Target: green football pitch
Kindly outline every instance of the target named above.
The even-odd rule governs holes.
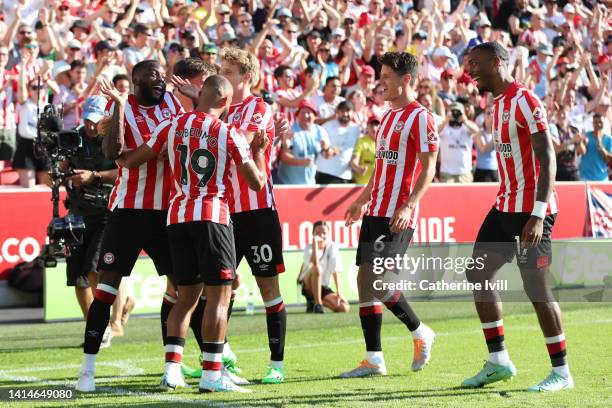
[[[245,377],[253,381],[252,394],[198,394],[196,379],[187,380],[193,388],[170,393],[161,392],[157,388],[163,364],[158,318],[131,319],[127,327],[125,336],[113,339],[112,347],[100,352],[97,369],[97,393],[76,394],[74,401],[8,403],[6,399],[0,402],[0,406],[154,407],[159,406],[266,407],[377,407],[381,406],[478,407],[612,407],[612,303],[575,303],[563,305],[569,359],[576,385],[576,389],[553,394],[531,394],[525,389],[543,379],[550,371],[548,355],[531,305],[523,303],[505,304],[506,344],[519,373],[514,380],[474,390],[457,389],[463,379],[474,374],[486,359],[486,348],[473,305],[467,302],[415,303],[416,311],[437,332],[432,361],[423,372],[411,373],[412,343],[407,329],[386,311],[383,326],[383,345],[389,376],[347,380],[336,378],[339,373],[355,367],[364,356],[364,347],[357,313],[312,315],[294,307],[289,309],[285,359],[287,378],[283,385],[263,385],[259,383],[269,358],[264,314],[261,310],[252,317],[237,313],[231,318],[229,338]],[[73,386],[80,366],[84,322],[0,326],[0,388],[61,388]],[[194,367],[197,363],[197,347],[191,336],[185,347],[185,362]]]

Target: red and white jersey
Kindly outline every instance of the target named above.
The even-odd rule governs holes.
[[[409,197],[420,166],[418,162],[418,153],[425,152],[438,152],[439,138],[432,114],[418,102],[414,101],[400,109],[388,110],[383,116],[376,137],[376,156],[373,176],[373,186],[368,209],[365,215],[384,217],[392,217],[396,209],[402,206]],[[418,205],[412,213],[410,227],[415,228],[418,215]]]
[[[10,71],[4,69],[4,72],[0,72],[0,129],[16,129],[15,99],[17,94],[17,82],[14,80]]]
[[[244,132],[255,132],[265,129],[270,142],[265,152],[267,180],[267,182],[263,189],[259,191],[255,191],[249,188],[247,184],[238,173],[235,164],[232,164],[231,179],[231,184],[229,190],[229,202],[231,214],[240,212],[275,207],[271,175],[272,156],[271,152],[274,140],[275,132],[274,122],[272,110],[269,105],[264,102],[262,98],[250,95],[240,103],[231,105],[226,120],[227,123]]]
[[[231,161],[240,165],[250,160],[250,149],[244,137],[233,127],[227,125],[220,120],[206,113],[193,111],[162,122],[146,144],[159,153],[167,142],[168,156],[173,185],[173,192],[170,202],[167,221],[168,225],[196,221],[209,221],[225,225],[229,224],[230,216],[225,187],[229,184],[230,166]]]
[[[536,199],[536,189],[540,166],[532,148],[531,141],[532,135],[538,132],[548,132],[548,125],[545,109],[538,97],[516,81],[511,85],[500,95],[495,98],[493,108],[493,133],[501,182],[495,206],[500,212],[532,212]],[[558,208],[556,193],[553,193],[548,206],[547,214],[556,213]]]
[[[532,30],[531,28],[523,31],[519,37],[518,42],[524,45],[529,49],[533,49],[537,48],[541,44],[547,42],[547,38],[545,33],[541,30]]]
[[[26,82],[30,83],[29,82],[36,79],[42,68],[38,63],[31,63],[25,66],[26,74]],[[23,64],[18,64],[13,67],[12,72],[15,78],[18,80],[20,73],[23,68]],[[41,78],[41,82],[43,83],[51,78],[51,72],[49,71]]]
[[[109,208],[112,210],[116,208],[167,210],[170,192],[170,173],[167,161],[154,158],[134,169],[129,169],[119,166],[117,179],[109,200]],[[139,105],[134,94],[129,94],[125,108],[125,149],[135,149],[148,141],[158,125],[163,121],[184,112],[178,100],[170,93],[166,92],[162,102],[158,105],[145,107]],[[112,113],[115,104],[110,100],[106,108],[107,114]]]
[[[298,98],[304,91],[299,87],[292,89],[293,88],[283,89],[277,89],[276,92],[277,100],[282,98],[290,100],[294,100]],[[297,112],[298,108],[291,108],[283,106],[277,102],[279,108],[279,112],[286,118],[290,125],[296,121]]]

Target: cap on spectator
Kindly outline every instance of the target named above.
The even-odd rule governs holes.
[[[374,122],[377,122],[379,125],[381,122],[381,118],[377,115],[373,114],[369,116],[367,120],[367,125],[369,125]]]
[[[216,44],[212,43],[207,43],[202,46],[201,52],[207,54],[217,54],[218,52],[218,48]]]
[[[563,12],[566,13],[570,13],[575,14],[576,11],[574,6],[572,4],[568,3],[563,7]]]
[[[236,35],[232,32],[228,32],[224,34],[223,34],[219,40],[220,43],[229,42],[237,40],[237,39]]]
[[[215,10],[217,14],[230,14],[231,12],[231,10],[226,4],[222,3],[218,5]]]
[[[83,119],[88,120],[96,124],[104,117],[104,113],[105,107],[107,102],[105,98],[101,96],[93,96],[86,99],[83,105]]]
[[[417,30],[413,35],[413,40],[415,39],[419,40],[423,40],[427,39],[428,35],[425,31],[419,30]]]
[[[441,57],[452,58],[453,55],[449,48],[445,46],[442,46],[435,49],[432,54],[432,57]]]
[[[543,43],[537,47],[536,51],[543,54],[547,56],[553,56],[553,52],[552,48],[549,44]]]
[[[477,22],[477,24],[476,24],[478,28],[487,26],[491,27],[492,25],[489,19],[485,17],[481,17]]]
[[[70,29],[71,32],[73,32],[75,28],[79,28],[84,30],[89,31],[89,25],[85,20],[79,19],[80,20],[75,20]]]
[[[610,61],[610,57],[607,55],[601,55],[598,57],[597,64],[600,65],[605,64]]]
[[[82,48],[82,44],[77,40],[76,39],[72,39],[67,42],[67,48],[72,49],[80,49]],[[100,44],[99,42],[98,44]]]
[[[444,70],[440,75],[441,79],[444,79],[453,78],[454,76],[452,72],[453,71],[448,70]]]
[[[59,7],[64,7],[71,8],[72,5],[70,1],[65,0],[60,3]]]
[[[302,110],[303,109],[309,109],[317,116],[318,116],[318,112],[316,108],[309,100],[305,99],[301,101],[298,106],[298,112]]]
[[[337,28],[333,30],[331,34],[332,37],[338,36],[342,38],[343,40],[345,37],[345,32],[344,30],[340,28]]]
[[[365,76],[373,76],[375,75],[375,71],[373,67],[369,65],[365,65],[361,67],[361,74]]]
[[[569,64],[570,62],[568,58],[566,57],[561,57],[557,60],[556,65],[558,66],[564,64]]]
[[[290,10],[286,8],[281,8],[277,11],[276,16],[277,18],[284,17],[291,18],[292,16],[292,14]]]
[[[463,104],[459,102],[455,102],[450,105],[450,109],[451,111],[456,110],[460,111],[463,113],[465,113],[465,109]]]
[[[308,37],[322,38],[321,33],[319,31],[313,30],[309,32],[307,36]]]
[[[172,20],[168,19],[164,19],[163,22],[163,27],[171,27],[176,28],[176,25]]]
[[[566,39],[562,36],[558,36],[554,38],[552,42],[553,48],[562,47],[564,47],[567,43]]]
[[[582,121],[580,117],[576,115],[574,115],[569,118],[568,125],[571,127],[578,129],[579,132],[583,131],[582,130]]]

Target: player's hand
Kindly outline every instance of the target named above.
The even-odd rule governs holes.
[[[275,126],[275,136],[281,140],[288,136],[289,132],[289,123],[287,119],[281,114],[277,113],[274,118]]]
[[[391,232],[396,233],[404,231],[409,227],[410,223],[411,216],[413,211],[413,208],[409,206],[403,206],[395,210],[391,218],[389,223]]]
[[[74,169],[74,175],[67,178],[67,180],[70,180],[74,186],[78,187],[82,185],[89,184],[92,180],[93,179],[92,175],[93,175],[92,171],[80,169],[76,169],[75,171]]]
[[[347,227],[351,225],[360,219],[365,211],[366,204],[361,203],[356,201],[349,206],[345,213],[344,220],[345,218],[345,224]]]
[[[107,133],[110,127],[111,118],[113,117],[109,116],[105,116],[97,123],[96,127],[98,135],[107,135]]]
[[[165,142],[162,147],[158,156],[158,160],[159,160],[163,161],[168,160],[168,151],[167,142]]]
[[[266,150],[270,143],[270,142],[265,129],[260,129],[254,136],[252,141],[250,145],[252,152],[254,156],[262,153]]]
[[[543,219],[539,218],[540,217],[531,216],[525,225],[522,232],[521,241],[521,245],[523,248],[532,247],[536,247],[541,241],[543,233]]]
[[[184,95],[194,100],[199,100],[199,93],[200,89],[195,85],[191,84],[189,80],[181,78],[175,75],[170,78],[170,83],[175,86],[178,91]]]
[[[113,101],[117,104],[124,104],[125,102],[123,98],[117,89],[105,78],[101,78],[99,84],[99,88],[101,93]]]

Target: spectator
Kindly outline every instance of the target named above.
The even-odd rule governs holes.
[[[561,110],[557,115],[558,119],[556,125],[556,137],[553,137],[553,143],[556,155],[557,164],[556,181],[580,181],[577,159],[586,152],[585,138],[582,134],[582,123],[575,117],[568,121],[566,110]]]
[[[159,37],[154,37],[151,28],[144,24],[139,23],[134,25],[133,32],[133,45],[125,49],[126,66],[127,70],[131,73],[133,67],[139,62],[149,59],[157,59],[163,67],[166,62],[161,51],[163,47],[163,42]]]
[[[294,123],[296,119],[297,109],[301,102],[310,98],[318,87],[317,78],[312,76],[306,78],[305,88],[295,87],[295,76],[289,65],[281,65],[275,70],[274,75],[278,84],[278,89],[276,92],[276,102],[280,108],[280,112],[288,121],[290,125]]]
[[[59,101],[62,105],[64,128],[69,129],[77,127],[80,122],[80,107],[91,91],[95,79],[94,77],[89,87],[86,80],[86,66],[84,62],[79,60],[75,60],[71,64],[70,70],[68,71],[69,81],[68,86],[60,85]]]
[[[376,136],[380,123],[380,118],[373,115],[368,118],[366,131],[365,135],[359,138],[356,143],[353,152],[351,160],[351,168],[353,172],[353,182],[362,185],[367,185],[374,170],[376,147]]]
[[[382,85],[378,84],[373,88],[373,96],[370,103],[369,108],[373,115],[378,117],[382,117],[386,110],[389,109],[388,103],[384,100],[383,95],[383,90]]]
[[[315,164],[317,156],[321,154],[325,157],[330,157],[329,139],[325,129],[315,123],[315,118],[317,114],[316,109],[309,101],[305,100],[300,103],[298,108],[297,121],[292,125],[289,137],[282,141],[280,160],[281,159],[278,171],[278,177],[281,184],[295,184],[314,185],[316,170]]]
[[[342,89],[342,85],[340,81],[337,77],[328,77],[324,87],[322,94],[314,95],[311,99],[313,105],[318,113],[318,118],[315,122],[320,125],[334,118],[338,104],[344,100],[340,95]]]
[[[463,104],[456,102],[451,105],[445,122],[440,133],[440,181],[451,183],[464,183],[473,181],[472,170],[472,155],[473,137],[479,133],[479,128],[475,123],[467,119]]]
[[[361,89],[357,89],[347,95],[347,100],[352,104],[354,109],[352,115],[352,121],[360,127],[360,128],[365,129],[365,125],[367,124],[367,119],[370,115],[370,110],[367,104],[367,100],[365,95]]]
[[[608,134],[604,133],[604,124],[602,115],[596,112],[593,116],[593,131],[586,133],[587,142],[586,151],[581,160],[579,168],[581,179],[587,181],[605,181],[609,180],[608,165],[612,160],[612,137]]]
[[[493,122],[493,114],[492,107],[490,106],[479,116],[476,121],[480,129],[479,134],[475,136],[476,152],[476,167],[474,173],[474,182],[499,182],[498,166],[495,148],[495,141],[492,134]]]
[[[360,134],[360,126],[351,121],[354,113],[354,107],[352,103],[348,101],[344,101],[337,105],[336,118],[325,123],[323,126],[329,138],[330,150],[330,158],[319,156],[316,161],[317,171],[315,178],[317,184],[333,184],[331,183],[343,184],[350,183],[352,179],[351,169],[350,164],[353,151]]]
[[[213,43],[210,43],[203,45],[200,55],[201,59],[205,62],[212,65],[216,65],[218,61],[218,47]]]
[[[320,314],[324,312],[324,306],[335,312],[347,313],[350,309],[348,302],[340,293],[338,274],[344,270],[338,246],[328,238],[329,228],[325,222],[319,220],[313,224],[313,241],[304,248],[304,257],[298,278],[298,282],[302,283],[302,293],[307,299],[307,313],[311,312]],[[336,293],[330,288],[330,281],[333,276]]]
[[[6,69],[9,55],[9,49],[5,46],[0,46],[0,170],[4,169],[4,161],[13,161],[16,145],[16,126],[15,103],[17,99],[17,83],[10,71]]]
[[[363,65],[361,68],[357,82],[357,83],[347,88],[346,89],[346,95],[349,95],[357,90],[361,90],[367,98],[371,98],[373,95],[373,90],[375,82],[374,77],[375,73],[373,68],[368,65]]]

